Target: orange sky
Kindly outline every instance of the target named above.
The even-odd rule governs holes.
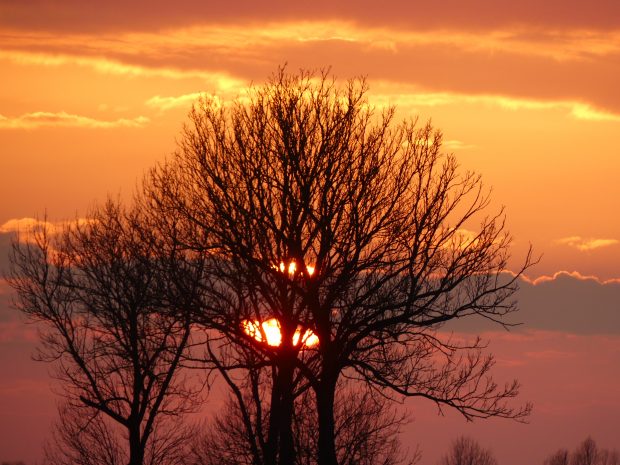
[[[338,77],[368,76],[372,101],[377,105],[396,104],[403,114],[429,119],[445,133],[445,149],[456,153],[464,168],[481,171],[497,205],[505,205],[518,257],[530,241],[545,258],[531,273],[534,277],[562,270],[577,271],[607,279],[620,276],[620,217],[618,212],[620,161],[620,32],[609,20],[610,14],[620,18],[617,3],[601,1],[579,7],[576,2],[525,2],[530,7],[479,0],[465,9],[456,2],[422,8],[410,2],[381,2],[381,8],[368,1],[365,8],[326,7],[312,11],[278,3],[247,5],[240,1],[209,9],[189,1],[184,9],[151,2],[121,8],[122,2],[108,2],[97,10],[81,2],[13,2],[0,5],[0,65],[3,73],[0,94],[0,229],[8,220],[48,213],[53,218],[74,217],[108,193],[129,193],[144,170],[174,150],[176,137],[192,102],[202,91],[231,99],[251,82],[261,82],[281,64],[288,63],[290,68],[330,66]]]
[[[46,213],[51,221],[81,216],[89,206],[111,193],[128,196],[145,170],[171,153],[191,102],[203,91],[224,99],[236,97],[250,82],[260,83],[281,64],[288,63],[289,69],[328,67],[341,79],[362,75],[368,78],[371,102],[378,105],[396,104],[403,116],[419,116],[444,131],[445,149],[455,153],[464,168],[482,172],[484,183],[493,188],[493,208],[505,206],[516,259],[521,259],[530,242],[543,261],[528,272],[531,280],[565,271],[596,277],[601,282],[620,277],[620,3],[614,0],[573,1],[561,0],[491,0],[424,2],[409,1],[303,2],[229,0],[215,5],[196,0],[122,2],[113,0],[95,8],[95,2],[34,0],[0,3],[0,241],[26,218]]]

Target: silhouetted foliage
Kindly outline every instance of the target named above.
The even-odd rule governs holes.
[[[402,450],[398,436],[401,427],[405,421],[405,417],[397,413],[385,398],[374,396],[372,391],[339,387],[335,409],[337,454],[339,463],[343,465],[379,465],[416,464],[422,456],[417,448],[412,453]],[[261,465],[265,463],[265,438],[259,436],[266,434],[268,426],[267,418],[264,414],[259,418],[260,409],[268,406],[264,398],[270,391],[269,380],[259,376],[248,376],[252,382],[244,387],[242,405],[233,395],[229,398],[224,409],[208,425],[203,436],[195,443],[189,465]],[[304,395],[297,396],[293,421],[294,465],[315,465],[317,461],[316,413],[313,408],[312,391],[305,391]],[[249,415],[249,423],[243,420]]]
[[[172,463],[163,459],[159,450],[168,440],[162,440],[160,429],[166,430],[166,417],[172,420],[197,406],[199,386],[190,386],[179,372],[180,362],[191,340],[191,309],[195,294],[175,284],[183,283],[190,287],[200,274],[200,261],[184,260],[168,231],[163,235],[139,208],[126,209],[111,200],[83,221],[67,226],[58,236],[43,228],[28,237],[22,237],[14,244],[9,282],[17,292],[16,306],[33,321],[42,323],[40,359],[54,362],[66,399],[61,422],[55,433],[60,444],[49,457],[53,463],[117,463],[121,460],[132,465]],[[123,445],[109,428],[111,423],[122,430]]]
[[[124,443],[127,439],[123,435],[123,428],[97,410],[89,407],[64,404],[59,409],[59,416],[52,428],[52,437],[44,447],[45,455],[44,465],[124,465],[128,463],[129,457],[128,450]],[[175,418],[157,419],[144,453],[143,464],[148,465],[183,465],[190,454],[189,446],[197,432],[195,426],[183,423],[181,416]]]
[[[449,452],[444,456],[440,462],[440,465],[497,465],[497,462],[490,450],[484,448],[477,442],[471,438],[462,436],[456,439],[453,443]]]
[[[59,408],[59,416],[52,430],[52,438],[45,447],[45,457],[44,464],[49,465],[123,465],[127,463],[124,451],[112,427],[106,423],[98,411],[87,407],[79,408],[72,406],[65,405]]]
[[[598,463],[598,459],[599,453],[598,448],[594,440],[588,436],[576,450],[572,453],[570,461],[571,465],[595,465]]]
[[[556,452],[547,458],[544,463],[546,465],[569,465],[570,461],[569,460],[569,451],[566,449],[561,449]]]
[[[184,246],[201,253],[211,252],[210,270],[217,280],[204,284],[214,296],[213,305],[202,307],[196,316],[205,326],[219,331],[245,350],[251,347],[274,372],[269,406],[267,464],[292,463],[294,450],[293,423],[296,385],[300,379],[313,391],[318,432],[318,464],[337,465],[336,390],[342,375],[360,380],[387,395],[422,397],[444,407],[455,408],[467,418],[500,417],[522,419],[529,414],[530,406],[512,408],[506,401],[518,395],[517,381],[499,387],[489,376],[494,360],[482,354],[482,341],[460,342],[439,332],[443,324],[452,319],[478,315],[498,322],[516,307],[513,299],[518,275],[504,274],[510,239],[504,228],[503,212],[488,216],[489,198],[477,174],[459,172],[455,156],[441,154],[441,133],[415,121],[396,122],[394,109],[375,112],[366,101],[367,86],[363,80],[353,80],[341,89],[325,73],[289,75],[282,69],[264,86],[251,88],[246,96],[228,105],[206,96],[194,107],[174,159],[152,172],[149,189],[153,204],[164,215],[172,215],[184,224]],[[243,321],[264,321],[276,317],[282,334],[282,343],[272,347],[243,333]],[[310,349],[294,343],[295,332],[310,329],[321,342]]]
[[[604,449],[599,452],[598,461],[599,465],[620,465],[620,452],[617,450],[610,450]]]
[[[546,465],[620,465],[620,453],[616,450],[600,449],[591,437],[587,437],[571,454],[567,449],[561,449],[547,458],[544,463]]]

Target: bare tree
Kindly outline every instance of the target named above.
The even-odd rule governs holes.
[[[352,389],[341,386],[335,408],[337,457],[342,465],[382,465],[415,464],[421,459],[421,452],[417,448],[410,453],[401,449],[398,433],[405,420],[404,415],[396,413],[386,398],[376,396],[371,390]],[[255,372],[246,378],[247,384],[239,391],[243,394],[240,400],[233,394],[228,399],[225,407],[208,424],[203,435],[194,444],[189,465],[264,465],[266,457],[266,438],[259,435],[266,434],[268,427],[267,411],[270,387],[269,380]],[[316,414],[313,407],[312,391],[307,390],[296,398],[293,422],[294,465],[316,465],[317,458]]]
[[[561,449],[549,457],[544,461],[545,465],[620,465],[620,455],[617,450],[601,449],[591,437],[587,437],[571,454],[567,449]]]
[[[441,133],[414,121],[396,122],[394,108],[376,114],[366,101],[367,87],[363,80],[352,80],[342,89],[324,73],[289,75],[282,69],[265,86],[252,88],[243,99],[222,106],[218,100],[204,98],[194,107],[174,160],[152,172],[150,197],[161,212],[172,212],[194,231],[182,240],[191,250],[213,252],[211,264],[218,283],[209,283],[220,305],[202,309],[198,316],[205,325],[227,334],[233,342],[252,346],[274,369],[270,425],[281,463],[291,463],[293,450],[294,379],[300,372],[315,394],[318,432],[318,464],[337,465],[335,406],[337,387],[342,376],[360,380],[387,395],[423,397],[461,412],[468,420],[493,416],[522,419],[529,414],[530,406],[512,408],[506,401],[518,395],[518,382],[497,385],[489,375],[494,361],[481,353],[485,345],[479,340],[461,343],[440,333],[441,326],[452,319],[479,316],[501,323],[504,316],[516,309],[513,296],[519,274],[505,274],[510,237],[504,230],[504,213],[488,215],[489,198],[477,174],[459,172],[454,156],[441,154]],[[282,340],[276,345],[265,344],[265,337],[244,337],[244,321],[263,322],[276,319]],[[315,347],[305,347],[297,339],[309,329],[320,341]],[[267,464],[275,464],[275,452],[272,446]]]
[[[484,448],[477,442],[470,438],[461,436],[454,441],[450,450],[447,455],[444,456],[440,462],[441,465],[497,465],[497,462],[490,450]]]
[[[90,407],[64,404],[59,409],[59,416],[52,428],[52,438],[45,446],[45,465],[125,465],[128,461],[127,447],[123,447],[123,428],[117,423],[111,420],[99,411]],[[179,416],[162,422],[158,418],[144,455],[144,465],[182,465],[190,453],[189,444],[196,431],[194,426],[183,423]]]
[[[113,424],[123,431],[123,450],[127,453],[129,465],[165,463],[158,458],[167,447],[160,432],[166,430],[166,418],[173,419],[195,408],[201,384],[190,385],[179,371],[180,362],[191,341],[191,308],[195,302],[191,288],[201,274],[200,260],[185,260],[168,234],[161,234],[156,225],[138,208],[127,209],[111,201],[95,211],[87,220],[65,228],[62,234],[53,236],[45,229],[38,229],[27,241],[14,243],[10,282],[17,292],[16,306],[33,321],[42,323],[40,359],[55,362],[57,376],[62,382],[67,404],[65,412],[69,421],[57,430],[57,437],[72,449],[66,457],[83,457],[82,451],[89,451],[86,462],[93,463],[92,454],[101,452],[100,462],[115,463],[121,458],[107,426]],[[104,443],[91,444],[98,436]],[[82,419],[77,412],[88,413]]]
[[[125,452],[119,442],[119,438],[98,412],[85,406],[79,409],[69,405],[64,405],[59,408],[59,416],[52,430],[52,439],[45,445],[45,464],[54,465],[122,465],[126,463]]]
[[[596,465],[599,461],[599,450],[595,441],[590,437],[588,437],[578,446],[576,450],[572,453],[570,463],[572,465]]]
[[[598,460],[600,465],[620,465],[620,453],[616,450],[610,450],[604,449],[599,452]]]
[[[559,450],[547,458],[544,463],[546,465],[569,465],[570,462],[569,457],[569,451],[566,449],[559,449]]]

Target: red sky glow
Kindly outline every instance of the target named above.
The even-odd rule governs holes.
[[[492,192],[491,212],[505,207],[508,229],[513,237],[511,268],[522,262],[530,244],[541,261],[526,272],[518,296],[521,312],[512,316],[520,325],[508,332],[482,322],[467,322],[449,329],[466,336],[482,332],[497,360],[495,372],[499,380],[519,379],[523,385],[521,401],[533,401],[534,409],[529,425],[497,420],[467,423],[451,411],[440,417],[432,403],[405,402],[413,421],[403,430],[403,445],[423,450],[422,465],[435,465],[456,435],[469,434],[494,451],[501,465],[542,464],[545,457],[561,447],[572,449],[589,434],[603,447],[620,449],[618,422],[620,415],[620,219],[620,2],[609,0],[577,1],[489,0],[421,2],[404,0],[308,3],[273,0],[262,2],[177,0],[84,2],[75,0],[0,1],[0,270],[5,270],[11,238],[46,216],[51,225],[77,218],[109,194],[128,198],[147,169],[171,154],[191,104],[203,93],[231,100],[252,83],[260,83],[285,62],[290,70],[328,68],[340,80],[364,75],[369,83],[369,102],[378,107],[396,104],[400,116],[429,120],[443,132],[445,150],[454,153],[463,169],[479,172]],[[42,460],[42,447],[57,408],[49,366],[31,360],[37,341],[36,328],[25,323],[10,306],[12,291],[0,278],[0,462],[22,460],[29,465]],[[206,404],[206,410],[218,408],[217,395]]]

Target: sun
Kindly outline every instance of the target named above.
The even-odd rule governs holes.
[[[261,323],[256,320],[242,320],[242,327],[245,333],[260,342],[265,342],[270,346],[276,347],[281,345],[282,341],[282,335],[280,329],[280,324],[276,318],[271,318]],[[296,346],[301,343],[303,347],[311,347],[316,346],[319,342],[319,338],[310,329],[306,329],[302,334],[302,328],[298,327],[293,336],[293,345]]]

